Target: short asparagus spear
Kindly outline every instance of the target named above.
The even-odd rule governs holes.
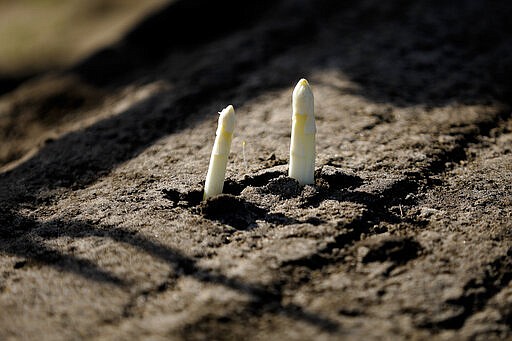
[[[301,79],[297,84],[293,92],[292,99],[292,125],[289,166],[289,177],[296,179],[301,185],[310,184],[314,184],[315,156],[315,140],[316,128],[314,114],[314,97],[311,89],[306,79]]]
[[[235,123],[235,114],[233,106],[231,104],[219,113],[218,126],[216,133],[216,137],[211,155],[209,166],[206,178],[203,198],[204,200],[208,198],[222,193],[228,157],[231,145]]]

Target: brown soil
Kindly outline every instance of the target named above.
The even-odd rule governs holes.
[[[321,1],[223,1],[187,0],[175,2],[142,22],[121,41],[63,72],[32,79],[0,98],[0,164],[0,339],[141,339],[402,340],[495,340],[512,338],[512,124],[511,109],[512,43],[506,34],[512,9],[506,2],[472,1]],[[317,117],[317,184],[302,187],[286,176],[290,129],[290,95],[296,80],[307,77],[315,93]],[[229,104],[235,104],[237,124],[224,194],[201,203],[201,191],[208,164],[218,111]]]

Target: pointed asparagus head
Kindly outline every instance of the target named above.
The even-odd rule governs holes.
[[[303,78],[297,84],[294,89],[292,97],[292,105],[293,115],[307,115],[306,122],[304,128],[304,132],[311,134],[316,132],[316,129],[314,117],[314,98],[312,90],[307,80]]]
[[[219,113],[217,136],[220,132],[233,133],[235,125],[235,113],[233,105],[229,105]]]
[[[206,177],[203,200],[222,193],[226,170],[228,158],[230,151],[231,144],[235,127],[235,112],[233,106],[229,105],[219,113],[218,124],[216,132],[216,136],[212,151],[208,171]]]

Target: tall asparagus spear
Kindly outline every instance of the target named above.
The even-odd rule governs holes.
[[[289,166],[289,177],[296,179],[302,185],[314,183],[315,157],[315,140],[316,128],[314,114],[314,97],[311,89],[306,79],[301,79],[294,89],[292,97],[292,125]]]

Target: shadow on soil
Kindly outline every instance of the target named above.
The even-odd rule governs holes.
[[[56,221],[44,226],[17,215],[22,204],[37,204],[41,192],[63,187],[78,188],[88,185],[120,164],[134,157],[161,137],[177,132],[191,123],[190,117],[196,122],[205,117],[198,111],[212,102],[251,99],[273,88],[288,87],[295,80],[313,70],[333,70],[345,74],[360,87],[357,92],[373,101],[402,105],[437,106],[452,102],[485,104],[497,100],[509,101],[512,75],[512,47],[507,32],[512,7],[508,2],[468,1],[360,1],[333,2],[329,1],[262,1],[256,2],[191,0],[176,3],[145,20],[119,43],[92,56],[69,71],[100,87],[113,87],[134,82],[163,80],[175,83],[184,90],[150,98],[115,117],[107,119],[83,130],[71,133],[44,146],[35,156],[11,171],[0,175],[0,203],[4,210],[0,215],[1,232],[0,250],[27,259],[15,266],[19,269],[35,262],[78,274],[88,279],[120,285],[130,284],[88,261],[47,248],[44,241],[64,235],[75,238],[95,236],[130,244],[169,263],[180,273],[207,282],[218,283],[253,296],[256,302],[251,308],[254,314],[268,309],[332,330],[337,324],[294,307],[282,305],[279,287],[263,288],[202,269],[193,260],[177,251],[152,241],[136,233],[115,227],[96,227],[88,223]],[[328,254],[335,248],[358,239],[362,231],[371,229],[375,221],[395,219],[388,211],[379,212],[378,206],[394,193],[390,190],[379,197],[357,192],[341,194],[336,199],[363,203],[376,208],[344,230],[324,251]],[[232,43],[219,42],[220,51],[210,64],[181,73],[171,65],[151,67],[177,51],[191,55],[190,64],[199,63],[205,56],[198,52],[211,41],[235,33],[235,29],[246,31]],[[262,75],[265,84],[237,89],[249,75],[264,71],[273,58],[296,47],[304,49],[313,41],[320,41],[319,47],[289,62],[293,65],[302,65],[296,70]],[[324,266],[323,259],[303,259],[309,267]],[[163,36],[174,44],[166,44],[157,38]],[[488,297],[468,297],[471,302]],[[345,179],[357,185],[358,178]],[[339,88],[340,95],[349,90]]]
[[[109,171],[118,164],[132,158],[159,138],[178,131],[186,125],[186,119],[193,117],[196,122],[205,117],[198,109],[214,101],[248,100],[274,88],[288,86],[302,74],[315,70],[338,70],[347,75],[360,86],[360,94],[378,102],[432,106],[455,102],[483,103],[506,98],[512,87],[512,44],[505,33],[512,5],[502,2],[489,2],[481,0],[446,2],[419,1],[412,3],[400,1],[384,2],[372,1],[334,3],[326,0],[317,2],[263,1],[247,4],[232,0],[219,1],[214,4],[203,0],[177,1],[149,17],[132,30],[121,42],[90,57],[69,71],[98,86],[147,81],[163,80],[187,90],[162,94],[137,105],[124,113],[58,139],[42,149],[37,156],[20,167],[15,173],[44,175],[40,187],[68,186],[72,184],[84,185]],[[203,55],[196,53],[214,39],[221,39],[214,59],[202,67],[181,71],[168,64],[164,69],[151,67],[176,52],[190,54],[189,65],[204,64]],[[284,71],[277,78],[273,72],[265,76],[265,67],[271,59],[298,46],[324,40],[314,50],[291,57],[290,65],[301,65],[296,72]],[[237,89],[250,74],[256,74],[260,70],[266,82],[251,89]],[[221,40],[224,36],[236,34],[236,30],[243,32],[233,43],[227,44]],[[41,172],[37,164],[42,163],[54,168]],[[166,33],[171,44],[161,44],[162,33]],[[198,23],[209,24],[207,31]],[[184,40],[183,29],[190,33]],[[24,179],[28,184],[36,180]]]
[[[399,0],[383,2],[375,0],[335,2],[327,0],[313,1],[263,1],[244,3],[233,0],[224,0],[213,3],[202,0],[188,0],[175,3],[149,17],[130,32],[122,41],[88,58],[71,70],[97,86],[112,84],[113,79],[129,81],[142,78],[139,72],[134,75],[133,70],[147,70],[148,64],[160,61],[173,52],[182,51],[189,53],[207,43],[238,30],[251,36],[251,25],[260,24],[268,27],[274,37],[256,36],[250,39],[266,40],[259,46],[244,45],[255,55],[241,69],[252,68],[262,62],[258,57],[262,50],[275,51],[278,45],[284,50],[295,46],[325,39],[327,44],[316,46],[312,60],[297,54],[291,65],[303,65],[297,74],[279,74],[291,81],[301,76],[300,72],[322,69],[339,70],[360,86],[359,94],[374,101],[403,105],[425,104],[437,106],[452,102],[480,103],[498,99],[508,101],[512,88],[512,45],[507,35],[512,6],[506,2],[478,0],[436,1],[423,0],[412,2]],[[173,44],[161,44],[162,33]]]
[[[512,62],[511,43],[504,32],[512,6],[501,2],[488,2],[481,0],[446,2],[419,1],[411,3],[401,1],[383,2],[373,1],[334,3],[326,0],[317,2],[265,1],[246,4],[232,0],[226,0],[213,3],[202,0],[177,1],[149,17],[135,28],[119,43],[90,57],[71,70],[93,85],[116,84],[122,79],[126,82],[140,82],[140,70],[146,72],[151,81],[164,80],[187,90],[163,94],[147,100],[113,118],[107,119],[84,130],[71,133],[45,147],[33,158],[13,172],[19,174],[36,174],[24,180],[31,188],[37,180],[39,188],[84,185],[108,172],[118,164],[132,158],[159,138],[178,131],[184,127],[192,116],[196,123],[204,117],[198,110],[211,102],[228,101],[236,97],[241,101],[253,98],[273,88],[288,86],[301,74],[320,69],[337,70],[346,74],[359,85],[361,94],[375,101],[396,104],[423,104],[428,106],[451,102],[484,103],[502,98],[511,88]],[[293,48],[321,39],[327,40],[305,56],[299,54],[290,61],[292,65],[303,65],[296,72],[266,75],[265,86],[258,85],[250,89],[240,89],[247,94],[241,96],[237,88],[249,75],[262,71],[272,58]],[[194,54],[211,41],[236,32],[245,32],[232,43],[218,42],[223,46],[212,61],[203,67],[185,71],[149,67],[178,51],[190,55],[189,64],[200,63],[205,56]],[[173,44],[161,44],[162,31]],[[19,177],[11,173],[0,177],[11,179]],[[202,29],[198,22],[208,24],[209,30]],[[41,171],[40,163],[51,166]],[[190,33],[184,40],[183,29]],[[287,12],[286,20],[281,16]]]
[[[20,229],[28,229],[32,232],[28,234],[20,233],[16,240],[9,239],[12,235],[2,235],[0,242],[0,252],[15,255],[26,259],[14,264],[14,269],[18,270],[33,265],[37,266],[44,265],[50,266],[60,270],[77,274],[87,279],[119,286],[130,286],[128,282],[100,268],[92,262],[55,250],[51,250],[44,245],[44,241],[64,237],[78,238],[97,237],[109,239],[116,242],[128,244],[168,263],[176,276],[190,276],[202,282],[218,284],[251,296],[253,301],[244,309],[252,314],[275,313],[283,314],[292,319],[300,320],[318,327],[327,331],[335,331],[338,327],[337,323],[321,316],[304,311],[301,307],[282,303],[281,283],[264,287],[228,277],[220,273],[216,273],[199,266],[194,259],[185,255],[180,252],[142,235],[136,231],[131,231],[113,226],[97,226],[84,222],[53,221],[43,224],[26,219],[21,222],[19,217],[10,217],[3,215],[1,223],[20,224]],[[162,283],[154,291],[159,291]],[[10,222],[5,220],[11,218]]]

